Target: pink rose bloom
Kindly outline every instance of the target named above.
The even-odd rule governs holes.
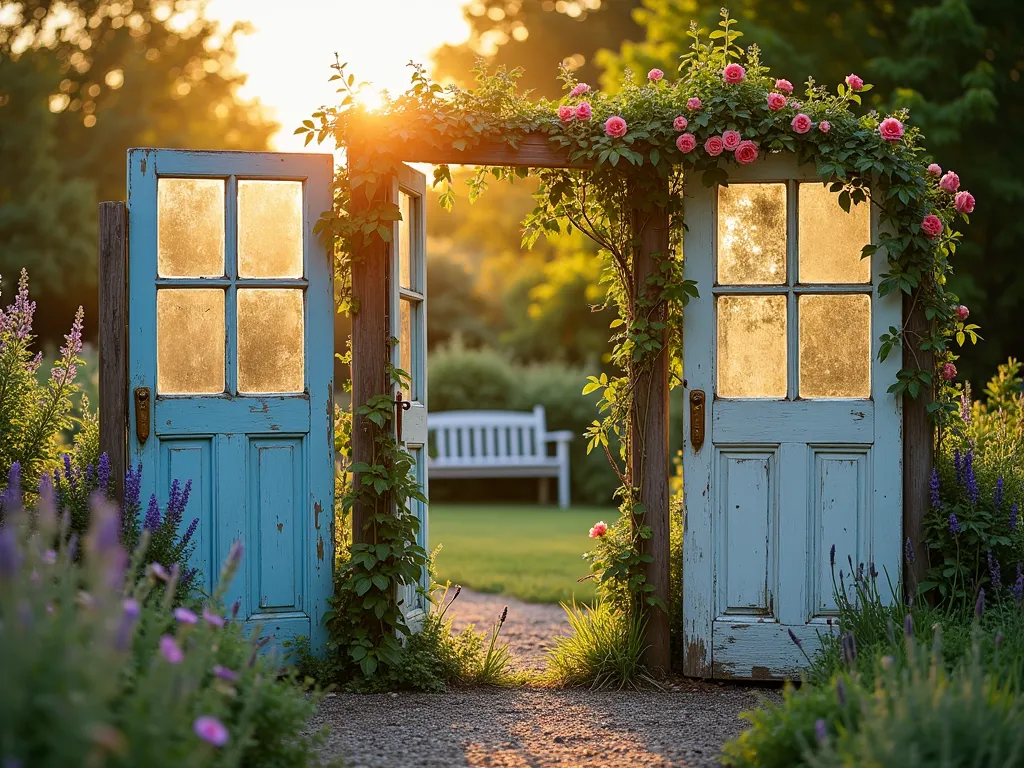
[[[188,609],[183,607],[179,607],[174,610],[173,615],[178,622],[183,624],[194,625],[197,623],[198,619],[195,613]]]
[[[745,77],[745,70],[739,63],[730,63],[723,69],[723,76],[726,83],[735,84],[742,82]]]
[[[584,94],[589,93],[591,89],[587,83],[580,82],[571,91],[569,96],[574,98]]]
[[[185,656],[172,635],[163,635],[160,639],[159,644],[160,652],[164,659],[172,664],[180,664],[183,660]]]
[[[931,163],[927,169],[928,173],[937,178],[942,175],[942,170],[940,166],[935,163]]]
[[[941,366],[941,376],[945,381],[950,381],[956,378],[957,374],[957,370],[954,364],[949,361]]]
[[[711,136],[705,143],[704,148],[707,153],[712,156],[717,156],[721,155],[724,149],[724,143],[722,138],[717,136]]]
[[[861,90],[864,85],[863,79],[852,73],[846,77],[846,83],[852,90],[857,91]]]
[[[695,137],[692,133],[684,133],[677,137],[676,144],[677,148],[683,153],[689,153],[695,148],[697,143]]]
[[[607,524],[603,521],[599,521],[589,530],[589,538],[598,538],[604,535],[607,531]]]
[[[960,305],[956,311],[956,315],[958,319],[962,322],[968,319],[969,315],[969,309],[964,305]]]
[[[811,130],[812,122],[810,118],[805,113],[800,113],[793,118],[791,125],[794,131],[799,134],[806,134]]]
[[[787,101],[785,96],[780,93],[773,92],[768,94],[767,99],[767,104],[770,110],[775,111],[783,109],[786,105]]]
[[[889,117],[881,122],[878,129],[880,134],[885,141],[895,142],[900,140],[904,133],[904,126],[897,118]]]
[[[930,214],[925,216],[921,223],[921,227],[925,234],[930,239],[935,239],[943,232],[944,226],[942,220],[934,214]]]
[[[701,100],[697,97],[690,97],[687,102],[687,108],[691,110],[698,110],[701,108],[702,104]]]
[[[818,130],[823,133],[828,133],[831,129],[831,124],[827,121],[821,121],[818,126]]]
[[[605,122],[605,131],[608,136],[613,137],[620,137],[626,134],[627,130],[627,123],[621,116],[612,116]]]
[[[200,739],[213,746],[218,747],[223,747],[228,743],[229,735],[227,728],[216,718],[209,716],[202,716],[197,718],[194,722],[193,730]]]
[[[784,93],[789,94],[793,94],[794,88],[791,82],[785,79],[777,79],[775,83],[775,89]]]
[[[972,194],[965,190],[957,193],[954,200],[955,207],[958,212],[965,214],[973,213],[975,206],[975,199]]]
[[[735,158],[741,164],[750,164],[757,160],[759,151],[757,145],[751,140],[743,140],[735,150]]]
[[[592,108],[590,102],[584,101],[578,104],[575,110],[575,117],[580,120],[589,120],[592,115]]]
[[[648,75],[648,79],[652,82],[656,82],[662,80],[664,76],[664,72],[658,68],[654,68],[649,71]]]
[[[574,111],[572,107],[568,105],[563,105],[558,108],[557,113],[562,122],[568,122],[572,120],[574,113]]]
[[[947,192],[952,193],[956,192],[960,185],[960,181],[958,176],[955,172],[949,171],[941,177],[939,184],[940,188]]]
[[[731,130],[727,130],[722,135],[723,146],[726,151],[735,151],[742,141],[742,137],[737,131]]]
[[[688,124],[688,120],[683,116],[677,116],[673,122],[673,128],[677,131],[683,131],[687,128]]]

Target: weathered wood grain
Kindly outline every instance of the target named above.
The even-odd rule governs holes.
[[[927,409],[932,400],[932,393],[928,390],[917,398],[903,397],[903,538],[910,538],[915,557],[914,565],[905,564],[909,576],[905,581],[905,589],[914,590],[923,577],[927,566],[927,551],[923,542],[923,521],[929,505],[929,483],[933,462],[934,439],[932,426]],[[904,345],[903,362],[904,367],[932,370],[934,364],[932,353],[914,349],[917,339],[928,332],[928,322],[916,293],[903,296],[903,312],[906,319],[906,337],[911,340]]]
[[[100,451],[108,453],[118,501],[122,498],[126,461],[127,429],[127,288],[126,284],[127,234],[127,216],[125,203],[119,201],[99,203],[99,298],[99,395]]]

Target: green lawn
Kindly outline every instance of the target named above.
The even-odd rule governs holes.
[[[589,574],[588,565],[581,557],[591,544],[588,534],[590,527],[599,520],[611,523],[618,515],[615,509],[578,507],[563,511],[555,507],[496,505],[431,505],[429,509],[429,528],[430,548],[443,545],[436,562],[437,578],[442,584],[446,580],[483,592],[508,594],[530,602],[553,603],[572,600],[591,600],[595,594],[590,580],[580,583],[576,580]]]

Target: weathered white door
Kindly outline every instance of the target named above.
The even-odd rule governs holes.
[[[829,553],[836,546],[836,571],[849,568],[847,557],[899,579],[902,506],[900,402],[886,391],[900,367],[898,353],[878,361],[879,335],[901,322],[901,296],[878,297],[877,285],[886,268],[884,252],[863,260],[860,249],[874,238],[879,223],[866,202],[846,213],[809,166],[798,167],[791,156],[777,156],[731,172],[728,187],[689,185],[686,194],[686,276],[696,281],[701,297],[686,308],[684,370],[687,397],[684,462],[684,606],[685,668],[689,675],[744,678],[795,677],[807,662],[789,636],[790,629],[810,654],[835,611]]]
[[[392,184],[391,199],[399,205],[403,220],[394,223],[391,272],[390,300],[391,334],[397,341],[392,353],[392,363],[411,377],[408,386],[394,388],[395,396],[410,403],[408,409],[400,412],[402,442],[415,459],[416,475],[425,496],[427,491],[427,408],[426,309],[426,202],[425,198],[426,180],[423,174],[404,164],[399,167]],[[422,611],[426,609],[425,601],[414,585],[406,585],[401,596],[409,626],[415,626]],[[428,538],[427,504],[412,499],[410,503],[413,513],[421,520],[417,543],[426,549]],[[427,577],[424,573],[422,586],[428,589]]]

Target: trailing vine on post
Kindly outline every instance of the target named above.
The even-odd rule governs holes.
[[[811,163],[845,208],[868,201],[878,209],[881,235],[863,251],[864,258],[883,248],[888,262],[878,293],[909,295],[929,322],[924,331],[892,326],[879,338],[880,358],[910,350],[889,391],[898,396],[932,396],[931,411],[940,427],[955,410],[955,348],[979,337],[957,297],[945,286],[958,241],[957,219],[967,222],[976,202],[955,174],[930,163],[906,109],[887,115],[855,112],[871,87],[853,73],[832,92],[810,79],[800,96],[789,81],[771,76],[756,45],[740,48],[742,34],[724,9],[719,27],[706,37],[691,25],[692,44],[673,83],[657,68],[639,85],[627,71],[619,93],[600,93],[563,70],[565,94],[558,102],[530,100],[515,88],[519,73],[478,67],[474,89],[441,88],[414,65],[411,89],[393,98],[385,94],[383,109],[371,116],[359,107],[355,78],[339,63],[333,79],[340,82],[341,104],[319,110],[295,132],[345,148],[363,140],[348,169],[337,201],[362,193],[371,204],[354,214],[341,205],[323,215],[318,231],[340,239],[338,267],[345,288],[354,238],[389,238],[399,208],[376,193],[400,160],[396,153],[407,142],[451,151],[500,140],[515,148],[528,135],[543,135],[579,168],[533,170],[539,180],[536,209],[526,218],[524,243],[576,228],[598,243],[608,304],[618,311],[611,328],[617,374],[589,378],[583,392],[600,392],[600,416],[587,431],[588,448],[603,451],[619,474],[623,520],[598,537],[590,562],[603,594],[622,609],[659,603],[645,579],[641,540],[650,536],[639,495],[645,461],[630,464],[631,442],[646,414],[636,412],[637,392],[660,355],[668,355],[672,384],[680,382],[682,317],[687,301],[700,299],[693,283],[683,279],[683,183],[728,184],[730,166],[753,163],[769,153],[792,153],[799,163]],[[371,675],[373,664],[393,659],[390,630],[404,631],[391,585],[416,582],[424,554],[405,547],[413,527],[403,512],[392,523],[384,518],[416,491],[408,475],[412,462],[390,436],[390,398],[359,406],[380,427],[379,456],[371,467],[352,467],[363,479],[351,493],[373,508],[382,555],[357,545],[348,571],[339,578],[338,594],[362,597],[364,608],[348,597],[346,619],[332,618],[332,636]],[[656,269],[644,285],[637,285],[636,259],[648,216],[667,208],[670,230],[669,252],[653,254]],[[481,168],[468,187],[471,201],[492,182],[527,176],[525,168]],[[445,208],[453,204],[452,176],[446,165],[433,171]],[[935,366],[923,366],[920,353],[931,353]]]

